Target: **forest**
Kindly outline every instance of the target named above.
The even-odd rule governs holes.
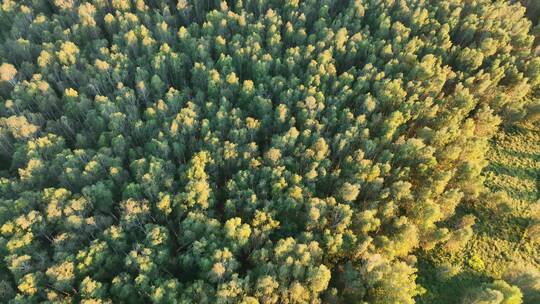
[[[23,303],[303,304],[540,304],[540,0],[0,0],[0,303]]]

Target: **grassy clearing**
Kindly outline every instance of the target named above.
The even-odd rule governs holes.
[[[540,199],[540,127],[528,124],[520,124],[506,128],[494,137],[487,155],[489,163],[484,172],[486,186],[493,193],[476,202],[464,204],[458,213],[462,214],[471,213],[477,217],[474,236],[463,249],[455,253],[450,253],[436,250],[423,256],[419,263],[420,282],[428,291],[419,299],[417,303],[461,303],[461,299],[465,291],[482,283],[501,278],[508,267],[520,262],[540,269],[540,246],[533,244],[527,236],[527,229],[530,223],[531,205]]]

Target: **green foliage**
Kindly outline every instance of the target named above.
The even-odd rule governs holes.
[[[98,0],[86,1],[4,0],[0,10],[0,298],[5,303],[53,303],[412,303],[425,292],[417,283],[416,254],[421,251],[460,252],[473,237],[474,216],[456,212],[462,201],[473,202],[483,199],[485,151],[503,118],[534,116],[540,71],[528,20],[521,5],[500,1],[314,1],[222,1]],[[485,286],[478,298],[517,303],[516,288],[500,282]],[[489,267],[480,263],[483,257],[473,255],[467,266],[479,273]],[[528,238],[533,237],[536,225],[530,224]]]
[[[490,284],[486,284],[482,288],[466,298],[463,303],[478,304],[522,304],[522,294],[519,288],[514,286],[510,285],[504,281],[499,280]]]
[[[529,265],[521,263],[517,263],[509,268],[504,275],[505,280],[519,287],[523,294],[523,302],[527,304],[530,303],[536,303],[540,301],[540,271],[533,265]]]

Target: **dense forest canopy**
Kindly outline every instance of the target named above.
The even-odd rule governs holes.
[[[482,192],[486,145],[503,119],[521,119],[535,109],[537,100],[530,97],[540,84],[540,59],[533,50],[532,22],[525,17],[525,8],[516,2],[483,0],[339,0],[170,1],[160,0],[2,0],[0,12],[0,302],[21,303],[340,303],[409,304],[425,290],[416,281],[416,252],[440,248],[457,251],[473,234],[474,215],[455,216],[456,207],[463,202],[477,199]],[[497,280],[467,298],[476,303],[521,303],[519,288]]]

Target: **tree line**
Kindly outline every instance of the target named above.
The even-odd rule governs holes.
[[[283,0],[224,1],[106,0],[3,0],[0,10],[0,235],[0,300],[11,303],[246,303],[412,303],[424,290],[416,281],[416,251],[442,247],[449,251],[458,250],[473,234],[474,216],[455,217],[455,209],[461,202],[478,198],[483,190],[484,154],[489,140],[504,119],[521,119],[537,104],[530,96],[540,85],[540,58],[533,51],[534,37],[523,6],[505,1]],[[477,296],[494,297],[501,303],[516,303],[520,290],[502,280],[483,287]]]

